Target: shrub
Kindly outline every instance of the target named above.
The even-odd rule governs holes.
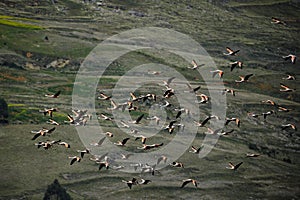
[[[53,183],[50,185],[48,185],[47,191],[46,191],[43,199],[46,200],[56,199],[57,200],[68,200],[72,199],[68,193],[66,191],[59,183],[57,179],[55,179]]]
[[[0,98],[0,123],[8,123],[8,120],[7,119],[9,115],[8,112],[8,106],[6,102],[3,98]]]

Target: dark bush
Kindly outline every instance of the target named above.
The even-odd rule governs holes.
[[[66,191],[59,183],[57,179],[55,179],[53,183],[50,185],[48,187],[43,199],[46,200],[53,200],[51,199],[60,200],[68,200],[72,199],[68,193]]]
[[[9,115],[8,112],[8,106],[6,102],[3,98],[0,98],[0,124],[7,123],[8,123],[8,120],[7,119]]]

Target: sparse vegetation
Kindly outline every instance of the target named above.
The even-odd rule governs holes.
[[[57,179],[55,179],[53,183],[49,185],[45,193],[43,200],[49,200],[53,199],[60,200],[71,200],[71,198],[69,194],[66,191],[59,183]]]
[[[300,50],[299,31],[300,5],[298,1],[278,0],[251,1],[247,0],[219,1],[138,1],[134,0],[128,1],[106,0],[86,3],[74,0],[58,1],[15,1],[8,0],[0,3],[0,54],[0,120],[9,121],[9,126],[0,126],[1,158],[0,199],[42,199],[48,184],[55,180],[49,187],[49,191],[65,188],[72,199],[239,199],[298,199],[300,195],[298,187],[299,172],[299,131],[281,130],[281,124],[291,122],[300,127],[299,59],[294,65],[280,58],[290,53],[298,54]],[[221,137],[213,150],[203,160],[186,151],[178,160],[186,164],[184,169],[164,168],[154,176],[147,174],[130,174],[109,169],[99,171],[97,165],[89,161],[89,154],[82,161],[70,166],[68,156],[72,156],[77,149],[84,149],[75,127],[66,124],[67,114],[71,114],[73,85],[77,71],[87,55],[99,43],[111,36],[130,29],[151,26],[168,28],[188,35],[202,45],[213,58],[218,68],[225,72],[223,79],[225,86],[236,90],[236,97],[227,95],[227,117],[241,117],[241,128],[231,127],[236,130],[230,135]],[[110,94],[122,75],[134,67],[147,63],[157,63],[169,66],[177,70],[195,85],[201,84],[200,92],[210,95],[201,76],[186,68],[188,64],[184,59],[164,50],[148,49],[134,51],[122,56],[114,61],[99,80],[96,95],[101,91]],[[40,137],[41,141],[61,140],[70,142],[71,148],[67,149],[61,146],[54,146],[47,150],[35,146],[30,131],[53,127],[47,123],[49,116],[38,111],[56,106],[59,110],[52,115],[60,124],[53,134]],[[114,132],[114,137],[107,139],[114,142],[126,135],[115,123],[107,121],[99,121],[104,131]],[[143,187],[135,187],[131,190],[121,183],[121,179],[130,180],[133,176],[149,178],[153,182]],[[182,179],[191,177],[198,180],[200,189],[190,188],[179,189]],[[98,114],[104,110],[111,117],[110,103],[95,99],[96,110]],[[247,112],[262,113],[273,109],[275,113],[264,120],[248,117]],[[288,112],[282,112],[269,105],[260,102],[271,98],[280,105],[292,110]],[[62,68],[53,67],[47,68],[48,64],[60,58],[70,59],[70,63]],[[199,146],[203,143],[206,127],[198,128],[197,136],[191,145]],[[232,172],[225,169],[229,161],[236,163],[241,160],[245,161],[238,172]],[[134,91],[138,94],[145,94],[162,88],[150,84]],[[240,59],[245,63],[243,69],[234,69],[231,73],[227,63]],[[222,54],[227,46],[241,50],[237,56],[228,58]],[[280,81],[298,90],[290,93],[279,93]],[[239,75],[250,74],[254,74],[248,84],[236,84]],[[152,142],[157,142],[162,138],[169,142],[174,136],[162,131]],[[209,105],[200,105],[200,119],[211,113]],[[60,98],[49,100],[43,95],[62,90]],[[130,113],[133,119],[143,113],[148,117],[148,107]],[[283,19],[287,26],[272,24],[270,19],[274,16]],[[245,158],[246,152],[255,152],[262,155],[257,158]],[[296,75],[296,80],[288,81],[281,79],[288,74]],[[128,151],[138,152],[136,144],[127,148]],[[27,69],[26,63],[34,64],[37,68]],[[141,78],[143,74],[134,74],[135,78]],[[168,111],[169,117],[174,114]],[[28,57],[28,51],[33,55]]]

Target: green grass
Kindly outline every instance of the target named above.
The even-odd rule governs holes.
[[[53,168],[58,168],[54,166],[62,165],[60,172],[68,171],[70,172],[74,170],[68,164],[69,161],[67,155],[72,155],[72,151],[60,146],[55,147],[49,150],[39,149],[34,145],[35,142],[48,139],[72,140],[71,144],[74,149],[82,147],[76,134],[66,134],[63,130],[67,130],[71,127],[62,128],[51,135],[51,137],[40,138],[35,141],[31,141],[32,134],[29,132],[32,130],[37,130],[42,127],[40,125],[34,126],[31,125],[27,126],[19,126],[15,125],[16,128],[15,133],[7,134],[1,131],[1,141],[6,141],[9,152],[17,152],[13,155],[2,156],[1,160],[7,163],[3,165],[3,169],[5,169],[6,173],[2,178],[8,182],[2,184],[1,188],[7,188],[6,193],[1,192],[1,196],[11,195],[13,191],[17,191],[25,186],[26,190],[34,192],[35,188],[45,190],[47,185],[49,184],[59,175],[56,170],[52,171],[55,173],[47,173]],[[34,165],[36,166],[32,169],[32,165],[28,165],[27,161],[30,160],[30,154],[35,154]],[[2,127],[1,129],[6,132],[10,128],[9,127]],[[15,159],[15,164],[11,167],[9,163]],[[40,177],[41,173],[46,173],[42,179]],[[13,144],[17,142],[17,147]],[[27,173],[29,176],[25,176]],[[80,167],[76,169],[80,169]]]
[[[37,30],[43,29],[43,27],[41,26],[35,25],[24,23],[19,22],[10,20],[11,19],[0,19],[0,24],[7,25],[7,26],[11,26],[15,27],[28,29]]]
[[[36,25],[20,22],[19,21],[35,22],[39,22],[36,20],[26,18],[18,17],[17,17],[2,15],[0,15],[0,24],[21,28],[37,30],[42,29],[44,29],[44,27]]]
[[[248,1],[244,2],[240,1],[233,1],[229,3],[229,5],[234,7],[245,6],[267,6],[274,5],[282,3],[287,3],[291,1],[287,0],[277,0],[273,1],[275,0],[269,1],[271,0],[266,0],[258,1],[260,0],[256,0],[254,1]]]
[[[8,107],[24,107],[26,105],[24,104],[8,104]]]
[[[299,62],[294,65],[281,59],[281,56],[299,52],[299,25],[296,21],[299,17],[299,3],[287,1],[231,1],[227,3],[219,3],[203,1],[125,1],[110,1],[98,11],[93,10],[95,5],[90,4],[85,6],[77,1],[68,0],[57,2],[58,11],[50,2],[41,2],[36,8],[23,1],[17,1],[19,7],[6,7],[0,18],[1,60],[5,61],[0,71],[1,95],[7,102],[9,107],[9,126],[0,126],[1,156],[0,198],[7,199],[25,198],[30,199],[41,199],[48,185],[56,178],[74,199],[121,199],[209,199],[296,199],[300,197],[297,181],[299,177],[299,133],[291,130],[282,131],[280,125],[291,122],[299,126]],[[201,44],[213,58],[217,67],[225,71],[224,78],[225,86],[236,89],[236,97],[227,95],[227,116],[240,118],[242,123],[240,129],[232,124],[226,128],[235,130],[233,134],[219,138],[218,143],[209,155],[199,160],[196,155],[186,152],[177,160],[185,164],[184,170],[169,166],[161,170],[154,176],[147,174],[130,174],[110,169],[98,171],[98,166],[89,160],[92,155],[86,155],[82,161],[70,167],[68,156],[78,155],[77,150],[85,148],[82,143],[74,126],[64,124],[68,114],[72,113],[72,92],[77,70],[85,57],[94,47],[107,38],[123,31],[148,26],[166,27],[187,34]],[[110,94],[122,75],[137,66],[147,63],[157,63],[166,65],[175,69],[195,85],[201,84],[200,92],[209,94],[202,78],[186,67],[191,64],[176,55],[165,50],[150,49],[131,52],[115,60],[99,80],[97,90]],[[55,106],[60,110],[52,115],[61,124],[50,136],[40,137],[35,141],[30,140],[34,135],[29,131],[54,127],[45,122],[50,118],[37,111]],[[248,118],[247,112],[261,113],[275,108],[260,102],[271,98],[280,105],[293,109],[287,113],[278,112],[265,120]],[[112,132],[116,135],[108,140],[115,142],[129,135],[119,129],[115,123],[99,120],[103,130]],[[72,148],[66,149],[62,146],[55,146],[49,150],[39,149],[33,144],[39,141],[59,139],[70,143]],[[161,95],[165,87],[150,84],[141,86],[135,91],[136,95],[159,91],[158,104],[162,103]],[[288,94],[278,92],[282,79],[288,72],[296,76],[296,81],[283,81],[297,91]],[[129,180],[133,177],[151,179],[150,185],[134,186],[131,191],[121,180]],[[155,137],[148,138],[149,144],[163,141],[166,145],[173,139],[176,132],[171,135],[161,130]],[[62,69],[44,69],[43,67],[58,58],[68,58],[71,64]],[[110,107],[110,101],[95,100],[96,112],[111,114],[106,108]],[[181,181],[187,178],[196,178],[200,184],[198,190],[190,185],[180,190]],[[191,145],[200,146],[204,140],[206,128],[198,128],[197,136]],[[242,69],[231,71],[227,66],[229,61],[242,60],[246,66]],[[239,75],[244,75],[250,73],[256,74],[246,84],[234,84]],[[229,58],[223,55],[226,46],[241,50],[238,56]],[[139,141],[134,141],[132,135],[132,139],[124,149],[134,152],[142,152],[135,148],[141,146]],[[42,70],[19,70],[27,61],[40,65]],[[225,168],[230,160],[235,163],[243,161],[243,165],[235,172]],[[141,110],[130,113],[133,119],[144,113],[148,115],[148,107],[138,103]],[[272,16],[286,20],[288,26],[278,26],[269,22]],[[210,104],[200,105],[201,119],[211,112]],[[62,90],[61,96],[56,99],[47,98],[43,95]],[[128,10],[134,10],[145,13],[144,17],[129,16]],[[247,152],[261,153],[261,158],[244,158]],[[171,119],[177,112],[170,110],[166,112]],[[26,52],[33,52],[33,58],[26,58]],[[169,101],[177,106],[178,101],[174,98]],[[115,12],[115,6],[120,6],[121,12]],[[130,78],[140,79],[142,73]],[[141,124],[149,124],[144,118]],[[17,69],[9,66],[22,66]],[[82,92],[89,88],[88,83]],[[95,126],[88,122],[87,127]],[[150,130],[144,129],[141,135]],[[130,88],[129,83],[123,87]],[[32,11],[41,12],[35,15]],[[10,17],[14,14],[20,17]],[[45,36],[50,37],[47,42]],[[179,84],[175,79],[174,84]]]

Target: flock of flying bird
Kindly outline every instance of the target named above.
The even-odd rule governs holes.
[[[140,105],[146,102],[151,105],[161,99],[160,108],[169,109],[177,112],[163,129],[171,135],[178,126],[178,130],[183,129],[185,125],[176,122],[185,114],[190,117],[192,114],[188,109],[182,108],[174,108],[174,106],[169,100],[173,98],[177,94],[172,87],[172,83],[175,77],[172,77],[162,83],[165,88],[163,95],[151,93],[144,95],[137,96],[132,92],[129,100],[123,103],[116,103],[113,97],[101,92],[97,99],[103,101],[109,101],[112,106],[106,109],[109,111],[117,110],[133,112],[140,111]],[[49,129],[43,128],[37,131],[32,131],[34,135],[31,140],[35,140],[41,136],[51,135],[60,124],[53,119],[53,113],[60,111],[56,108],[40,110],[40,112],[51,117],[47,123],[55,126]],[[67,114],[68,121],[63,122],[77,126],[85,126],[92,115],[87,114],[87,110],[72,110],[73,115]],[[226,131],[222,129],[213,130],[206,125],[211,119],[219,120],[220,118],[215,115],[210,115],[200,122],[194,120],[194,126],[207,128],[206,134],[228,135],[236,130],[233,129]],[[109,169],[110,167],[117,170],[125,167],[120,165],[111,165],[115,162],[106,154],[100,156],[94,155],[89,159],[97,163],[99,171],[103,168]],[[156,125],[159,125],[161,120],[159,116],[148,116],[141,114],[137,119],[129,121],[120,120],[118,123],[124,128],[130,128],[131,124],[140,125],[142,120],[154,120]],[[136,149],[145,151],[163,146],[164,142],[152,144],[146,144],[147,137],[141,135],[135,135],[140,132],[132,128],[131,132],[134,136],[136,141],[140,140],[142,146]],[[159,165],[162,161],[166,163],[168,158],[162,154],[157,160],[156,164],[151,166],[146,163],[138,163],[132,166],[134,169],[141,168],[142,172],[149,172],[154,175],[156,165]],[[34,144],[39,148],[49,149],[54,145],[60,145],[70,149],[70,144],[64,141],[58,140],[48,141],[41,141]],[[196,103],[205,104],[209,103],[210,99],[206,94],[197,94],[201,86],[194,87],[187,83],[188,91],[201,99]],[[87,148],[83,150],[76,150],[79,155],[69,156],[70,161],[70,165],[79,162],[83,159],[85,154],[91,154],[91,150]],[[143,185],[151,183],[151,180],[139,179],[133,178],[130,180],[121,180],[131,189],[133,185]],[[265,119],[276,112],[275,109],[258,114],[251,112],[247,116],[254,118],[261,116]],[[266,100],[261,102],[272,105],[280,112],[287,112],[291,110],[282,106],[271,100]],[[237,68],[243,69],[243,62],[239,60],[229,63],[230,72]],[[225,127],[233,122],[238,127],[240,127],[240,119],[237,117],[225,118]],[[197,180],[190,178],[182,180],[180,187],[182,188],[190,183],[198,188]],[[223,55],[234,58],[241,50],[234,50],[228,47]],[[244,76],[239,76],[240,80],[235,80],[236,83],[242,83],[247,82],[255,74],[248,74]],[[117,121],[104,112],[98,115],[98,120],[113,121]],[[122,147],[126,146],[131,137],[127,137],[112,144]],[[279,92],[292,92],[296,90],[291,88],[281,82]],[[211,71],[213,78],[217,76],[221,79],[224,75],[224,71],[219,69]],[[227,169],[236,170],[244,163],[242,162],[235,164],[229,161]],[[294,65],[296,62],[296,56],[291,54],[281,58],[288,60]],[[236,96],[235,90],[227,88],[220,92],[224,95],[229,94]],[[184,168],[184,163],[175,161],[169,164],[171,167]],[[281,125],[282,130],[290,128],[296,130],[295,124],[289,123]],[[89,143],[94,147],[100,147],[106,138],[105,136],[97,142]],[[190,153],[199,154],[202,147],[191,146]],[[45,97],[52,98],[58,98],[61,92],[61,90],[54,94],[46,94]],[[187,68],[194,70],[204,65],[198,65],[196,61],[192,60],[192,67]],[[283,21],[272,17],[272,23],[286,25]],[[121,154],[121,159],[125,160],[129,159],[134,154]],[[295,80],[295,76],[289,75],[281,79],[285,80]],[[261,154],[251,153],[247,153],[245,157],[257,157]],[[106,132],[105,135],[110,138],[114,136],[114,133]],[[161,72],[147,72],[158,76]]]

